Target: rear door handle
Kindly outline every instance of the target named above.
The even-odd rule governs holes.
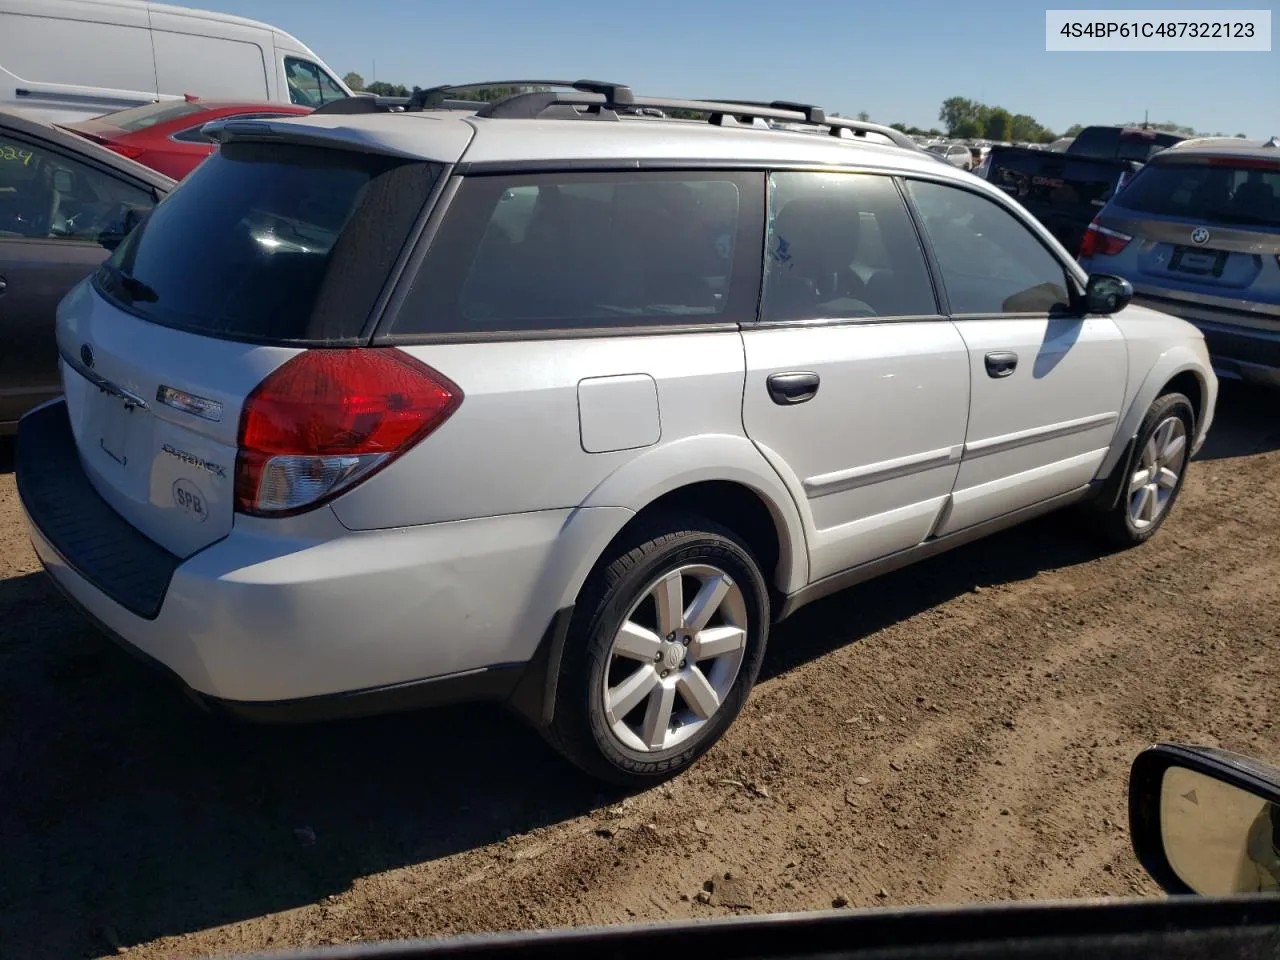
[[[2,294],[6,291],[7,287],[7,282],[4,277],[0,277],[0,294]]]
[[[1004,378],[1013,373],[1016,368],[1018,360],[1017,354],[1011,351],[999,351],[986,354],[985,364],[988,375],[993,378]]]
[[[772,374],[767,379],[767,388],[772,401],[779,405],[792,405],[805,402],[811,399],[817,394],[820,381],[818,374],[811,372],[789,372]]]

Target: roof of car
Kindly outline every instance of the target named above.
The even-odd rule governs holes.
[[[8,110],[0,110],[0,132],[9,131],[20,136],[43,140],[67,151],[87,157],[99,163],[116,169],[136,180],[140,180],[167,193],[177,184],[175,180],[71,132],[65,131],[47,123]]]
[[[1155,155],[1163,157],[1167,155],[1167,159],[1191,157],[1259,157],[1275,159],[1280,164],[1280,137],[1272,137],[1267,140],[1250,140],[1242,138],[1210,137],[1204,137],[1184,140]]]
[[[829,165],[862,165],[961,177],[962,173],[919,150],[911,150],[861,136],[834,136],[753,126],[716,126],[705,122],[642,118],[614,120],[512,119],[483,117],[464,110],[426,110],[410,113],[316,114],[304,117],[258,121],[218,121],[224,139],[256,139],[266,135],[337,142],[354,148],[453,163],[479,164],[614,161],[670,161],[682,163],[733,164],[775,163]]]

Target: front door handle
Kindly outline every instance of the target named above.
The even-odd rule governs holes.
[[[1018,360],[1017,354],[1011,351],[999,351],[986,354],[985,364],[988,375],[993,378],[1003,378],[1012,374],[1016,368]]]
[[[6,291],[7,287],[7,282],[4,277],[0,277],[0,294],[2,294]]]
[[[792,405],[805,402],[811,399],[817,394],[820,381],[818,374],[811,372],[788,372],[771,374],[767,379],[767,386],[769,394],[774,403],[781,405]]]

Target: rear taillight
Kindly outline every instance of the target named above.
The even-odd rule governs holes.
[[[447,378],[398,349],[319,349],[302,352],[269,375],[247,398],[240,420],[235,483],[236,510],[258,516],[283,516],[313,508],[358,484],[414,446],[448,419],[463,400],[462,391]]]
[[[129,159],[136,159],[144,153],[143,149],[138,147],[113,143],[104,142],[104,145],[109,149]]]
[[[1114,256],[1120,253],[1133,238],[1130,236],[1102,226],[1095,220],[1088,227],[1084,235],[1077,258],[1082,259],[1099,255]]]

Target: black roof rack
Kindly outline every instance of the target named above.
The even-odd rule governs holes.
[[[474,110],[477,117],[509,119],[555,118],[617,120],[620,115],[635,115],[645,110],[678,111],[707,114],[711,123],[773,121],[825,127],[830,135],[842,138],[847,130],[852,136],[880,135],[902,148],[919,152],[923,149],[906,134],[882,124],[830,116],[819,106],[788,101],[689,100],[636,96],[629,86],[619,83],[584,79],[575,81],[526,79],[440,85],[415,91],[409,98],[354,97],[323,105],[316,113],[366,113],[384,110],[413,112],[429,109]],[[495,88],[511,88],[523,91],[495,101],[468,100],[448,95]]]

